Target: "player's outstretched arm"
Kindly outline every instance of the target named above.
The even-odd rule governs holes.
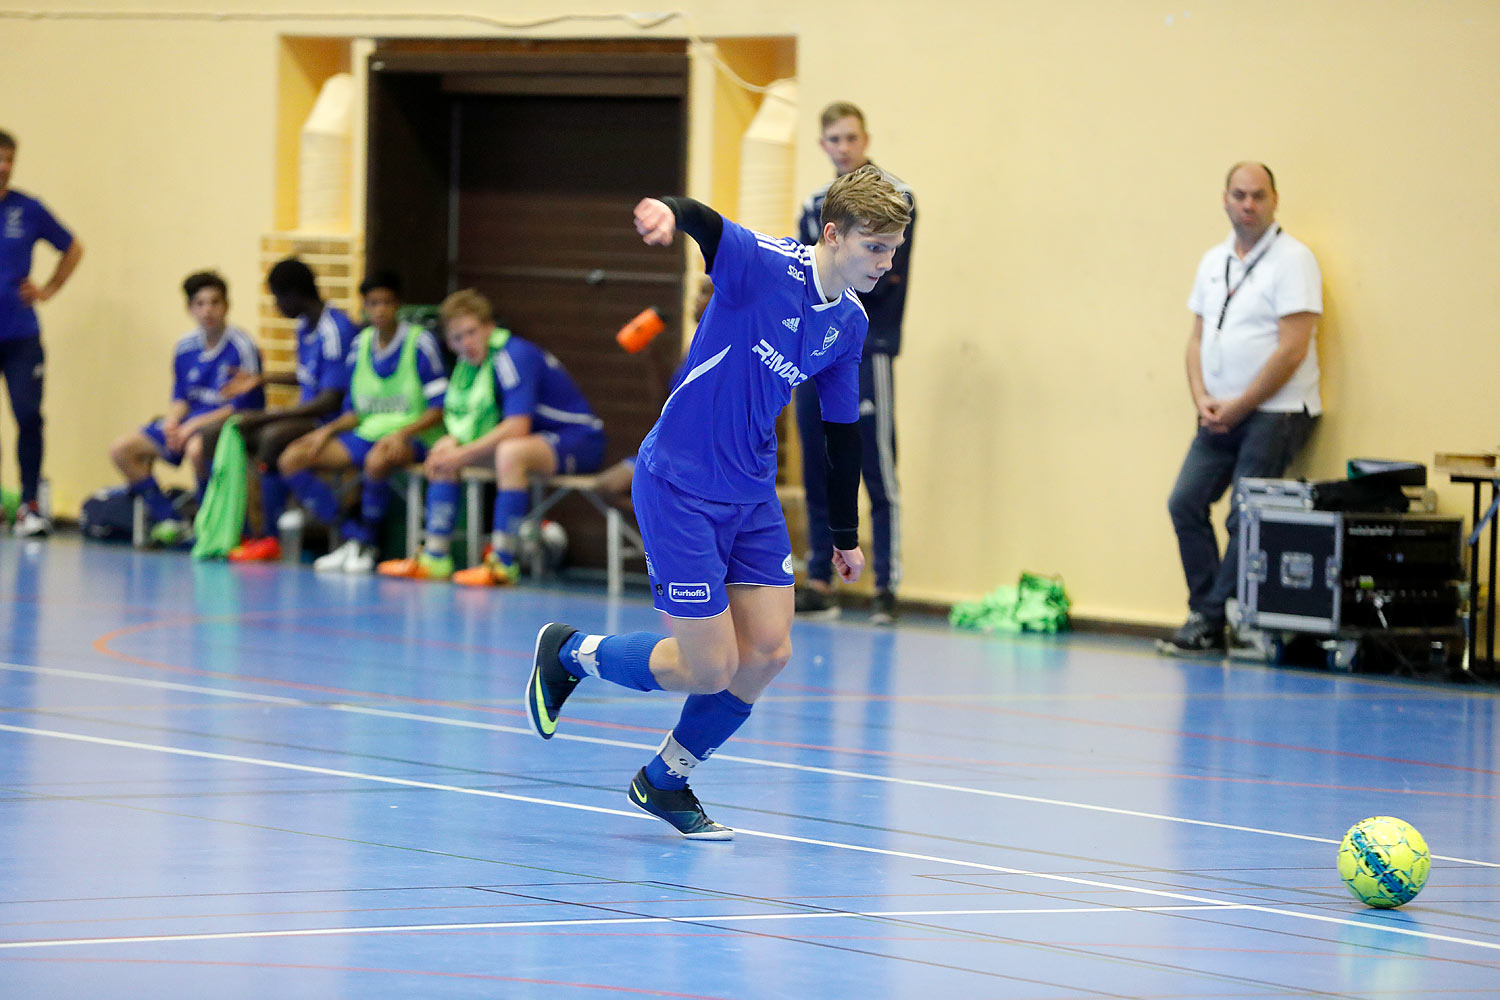
[[[843,582],[855,582],[861,574],[865,561],[858,544],[858,492],[861,472],[862,448],[859,424],[823,421],[828,472],[828,521],[834,544],[833,564]]]
[[[645,198],[640,201],[635,209],[634,215],[635,227],[646,245],[665,246],[671,245],[676,229],[676,217],[672,210],[665,202],[652,198]]]

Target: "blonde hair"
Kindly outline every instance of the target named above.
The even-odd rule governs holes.
[[[879,168],[872,164],[866,164],[834,181],[827,192],[820,215],[820,227],[832,222],[840,234],[848,233],[856,227],[876,236],[903,232],[911,220],[910,204]]]
[[[844,101],[837,101],[827,105],[822,111],[820,117],[820,130],[825,130],[831,125],[844,118],[851,117],[858,119],[861,131],[866,131],[866,124],[864,115],[861,109],[852,103]]]
[[[475,289],[469,288],[453,292],[444,299],[439,308],[440,316],[445,325],[462,315],[471,316],[483,324],[493,322],[493,310],[490,301]]]

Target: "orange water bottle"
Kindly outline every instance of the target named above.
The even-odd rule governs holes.
[[[637,353],[646,347],[664,328],[664,322],[654,307],[648,307],[632,319],[620,329],[616,336],[617,343],[628,353]]]

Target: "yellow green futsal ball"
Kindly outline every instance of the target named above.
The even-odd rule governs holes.
[[[1382,908],[1398,907],[1414,898],[1426,883],[1430,868],[1430,853],[1424,838],[1414,827],[1401,819],[1387,816],[1376,816],[1362,820],[1349,829],[1340,845],[1337,862],[1339,874],[1353,895],[1371,907]]]

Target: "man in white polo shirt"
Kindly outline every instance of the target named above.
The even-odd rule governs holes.
[[[1227,520],[1228,546],[1222,559],[1209,514],[1210,506],[1240,477],[1279,477],[1306,440],[1321,410],[1315,328],[1322,311],[1321,274],[1313,253],[1274,222],[1278,200],[1273,174],[1264,164],[1243,161],[1230,169],[1222,201],[1233,231],[1225,241],[1206,252],[1200,263],[1188,305],[1195,317],[1187,347],[1186,370],[1198,427],[1168,501],[1189,591],[1189,617],[1171,639],[1158,642],[1159,651],[1172,655],[1210,655],[1225,650],[1225,604],[1237,587],[1237,510],[1232,506]]]

